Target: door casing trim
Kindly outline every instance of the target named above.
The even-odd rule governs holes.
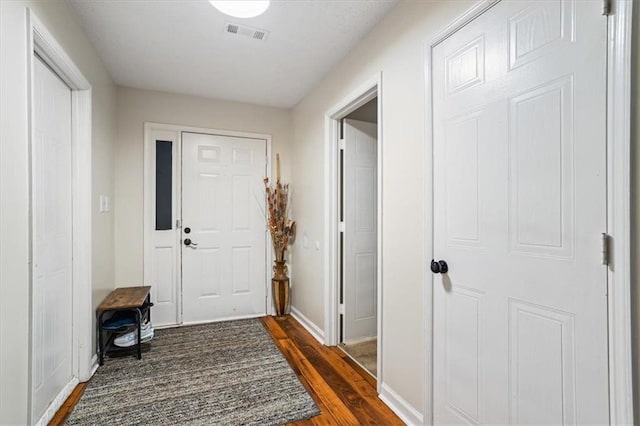
[[[377,333],[378,337],[377,348],[377,392],[381,392],[383,380],[383,354],[382,350],[383,334],[382,322],[383,314],[382,246],[383,242],[382,227],[382,203],[383,199],[382,184],[383,169],[382,164],[383,146],[382,83],[382,72],[378,72],[352,92],[326,111],[324,119],[324,237],[325,244],[324,257],[324,304],[325,310],[324,333],[325,345],[336,346],[338,342],[339,315],[338,310],[339,285],[338,244],[339,239],[338,220],[338,184],[339,120],[376,97],[378,98],[377,107],[378,122],[377,127],[378,140],[377,149],[377,247],[376,251],[377,259]]]
[[[611,237],[609,242],[612,255],[608,269],[609,406],[610,424],[634,424],[632,350],[631,296],[631,122],[631,59],[633,2],[628,0],[612,0],[612,10],[608,17],[607,82],[607,232]],[[498,3],[501,0],[480,0],[436,35],[431,41],[425,44],[425,89],[426,109],[425,132],[425,249],[426,259],[433,258],[433,136],[432,51],[437,45]],[[434,279],[425,261],[424,273],[425,299],[425,333],[428,338],[426,355],[427,371],[425,386],[425,423],[433,424],[433,287]]]
[[[177,125],[153,122],[144,122],[144,131],[143,212],[143,280],[146,285],[151,285],[151,279],[153,275],[151,255],[153,248],[153,227],[154,219],[152,215],[152,197],[154,177],[152,176],[153,162],[151,145],[154,141],[151,136],[153,131],[167,131],[177,133],[178,158],[174,160],[178,166],[176,188],[181,188],[181,164],[182,132],[256,139],[265,140],[266,144],[266,166],[267,176],[271,179],[272,166],[272,136],[267,134],[206,128],[183,125]],[[271,237],[265,226],[266,238],[266,269],[265,278],[266,300],[266,314],[271,315],[275,314],[270,287],[270,278],[268,272],[273,260]],[[181,279],[182,274],[180,262],[176,261],[177,268],[177,278],[176,283],[179,303],[182,303],[181,290],[182,286]],[[181,218],[181,202],[177,202],[177,216]],[[177,248],[179,248],[180,233],[176,232],[175,239]],[[178,326],[183,324],[182,315],[178,314]],[[205,321],[201,323],[207,323],[213,321]],[[174,325],[166,325],[170,327]]]

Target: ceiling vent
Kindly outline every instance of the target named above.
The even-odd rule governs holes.
[[[226,32],[231,35],[235,35],[253,39],[261,41],[265,41],[269,35],[268,31],[243,25],[232,23],[227,23],[225,27]]]

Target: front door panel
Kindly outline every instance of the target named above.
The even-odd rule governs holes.
[[[188,133],[182,133],[182,260],[183,322],[189,323],[237,317],[264,315],[266,311],[266,230],[264,214],[264,192],[262,180],[266,172],[266,140]]]

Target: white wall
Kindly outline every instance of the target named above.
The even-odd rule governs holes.
[[[118,286],[142,285],[143,275],[143,145],[144,122],[154,122],[217,129],[272,134],[272,149],[273,161],[275,165],[275,154],[280,153],[283,180],[288,181],[290,174],[290,131],[291,123],[289,110],[267,107],[152,91],[126,88],[118,88],[117,106],[118,114],[118,126],[115,163],[115,244],[116,282]]]
[[[29,385],[29,304],[29,164],[27,131],[26,8],[31,8],[62,46],[93,86],[93,101],[92,158],[94,199],[100,194],[111,195],[113,190],[112,144],[115,125],[115,86],[66,3],[61,1],[0,1],[0,206],[0,366],[0,424],[23,424],[27,422]],[[94,200],[92,227],[93,237],[93,262],[92,266],[94,307],[113,285],[113,219],[111,214],[99,214]]]
[[[382,165],[383,187],[382,221],[383,257],[383,324],[384,345],[382,349],[383,381],[416,409],[423,413],[425,396],[424,280],[425,276],[424,223],[424,136],[425,132],[424,45],[433,35],[470,6],[470,1],[440,2],[412,1],[399,3],[381,22],[322,82],[295,107],[293,114],[293,174],[296,202],[294,209],[299,235],[306,232],[310,241],[320,240],[323,245],[323,159],[324,115],[327,110],[377,73],[382,72],[382,106],[383,144]],[[304,249],[299,238],[293,249],[293,262],[296,274],[292,297],[293,305],[320,328],[324,326],[324,298],[323,249],[316,251],[313,244]]]

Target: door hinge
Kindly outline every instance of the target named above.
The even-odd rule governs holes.
[[[602,265],[609,265],[609,237],[607,233],[602,233],[601,236],[601,259]]]
[[[607,16],[609,16],[611,13],[611,0],[602,0],[603,3],[602,8],[602,15]]]
[[[345,313],[345,305],[343,304],[339,304],[338,309],[340,315],[344,315]]]
[[[345,222],[341,221],[338,225],[338,230],[340,233],[344,233],[345,231]]]
[[[345,139],[343,138],[341,139],[339,139],[339,148],[340,150],[344,150],[345,148]]]
[[[181,222],[178,218],[176,221],[176,229],[180,229],[181,227]]]

